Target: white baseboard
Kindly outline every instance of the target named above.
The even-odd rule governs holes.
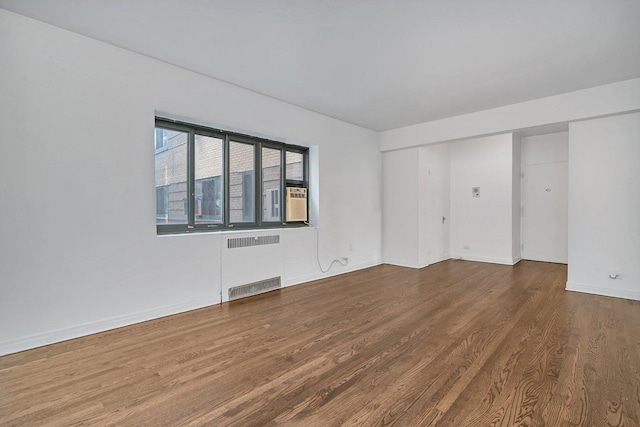
[[[520,257],[512,258],[499,258],[482,256],[472,255],[452,254],[451,257],[453,259],[459,259],[467,261],[483,262],[487,263],[491,263],[505,265],[514,265],[520,261]]]
[[[427,260],[425,261],[419,262],[416,268],[420,269],[426,267],[432,264]]]
[[[418,262],[410,260],[396,259],[386,259],[382,261],[386,264],[417,269],[423,268],[431,264],[428,261]]]
[[[609,287],[596,286],[588,285],[567,281],[565,290],[570,291],[585,293],[604,296],[620,298],[640,301],[640,290],[632,290]]]
[[[220,297],[217,296],[213,298],[201,300],[195,300],[173,305],[161,307],[145,311],[84,324],[67,328],[51,331],[22,338],[7,341],[0,343],[0,356],[18,352],[97,333],[150,320],[197,309],[213,305],[220,304]]]
[[[359,270],[366,268],[373,267],[382,264],[382,260],[373,260],[375,261],[366,262],[352,265],[348,265],[339,269],[336,268],[334,271],[330,271],[326,273],[320,272],[285,280],[285,287],[292,286],[317,280],[321,279],[335,276]]]
[[[443,258],[433,259],[429,259],[427,263],[422,267],[424,267],[439,263],[451,259],[451,257],[449,254],[445,254],[441,257]]]

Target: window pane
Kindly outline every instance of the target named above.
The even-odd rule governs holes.
[[[230,223],[255,222],[255,211],[254,207],[255,193],[254,164],[254,146],[251,144],[230,141],[229,146],[229,168],[230,180],[229,185],[230,219]]]
[[[195,223],[199,224],[222,223],[223,217],[223,204],[222,183],[223,165],[222,154],[223,140],[218,138],[211,137],[195,134],[195,196],[194,201]]]
[[[167,186],[156,187],[156,216],[157,220],[166,220],[168,213],[168,190]]]
[[[156,128],[155,131],[155,149],[157,150],[161,150],[167,147],[168,131],[164,129]]]
[[[262,148],[262,174],[263,204],[263,221],[268,222],[281,222],[280,198],[281,178],[281,150],[269,148]]]
[[[156,152],[155,157],[156,214],[157,224],[186,224],[188,219],[187,214],[187,151],[188,133],[177,131],[159,129],[163,132],[156,132],[155,148],[159,147],[158,138],[167,139],[159,144],[165,144],[164,150]]]
[[[296,180],[303,181],[304,177],[303,172],[303,154],[301,153],[287,151],[286,156],[286,180]]]

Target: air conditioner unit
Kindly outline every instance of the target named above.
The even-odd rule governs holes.
[[[286,222],[295,221],[307,221],[307,189],[298,187],[287,187],[286,200]]]

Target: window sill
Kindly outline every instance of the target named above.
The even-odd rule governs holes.
[[[196,229],[188,231],[168,231],[164,232],[156,231],[158,237],[189,236],[189,235],[226,234],[234,234],[252,232],[260,232],[279,231],[304,228],[313,228],[312,224],[304,223],[291,223],[293,224],[282,225],[280,224],[272,226],[254,227],[246,226],[248,227],[234,227],[230,228],[226,227],[222,227],[209,229]]]

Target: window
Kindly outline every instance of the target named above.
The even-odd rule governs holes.
[[[194,208],[194,220],[195,224],[221,224],[223,221],[222,180],[223,168],[223,153],[224,139],[219,137],[211,136],[201,133],[195,133],[194,154],[195,203]]]
[[[168,131],[164,129],[160,129],[156,128],[155,133],[155,149],[156,151],[160,151],[167,148],[168,142]]]
[[[287,179],[291,181],[295,181],[300,182],[304,180],[303,161],[303,153],[297,152],[287,151],[286,156],[286,161],[287,165],[286,169]]]
[[[167,221],[168,217],[168,186],[160,186],[156,188],[156,219],[160,221],[160,223]]]
[[[237,222],[254,222],[254,201],[255,193],[254,188],[255,184],[253,171],[244,171],[242,174],[241,201],[241,207],[239,211],[241,210],[242,214],[237,220]],[[233,218],[233,212],[232,214],[232,220]]]
[[[264,191],[263,213],[263,221],[269,222],[281,220],[280,201],[280,188],[274,189],[268,189]]]
[[[307,187],[308,149],[301,147],[200,126],[157,118],[155,130],[155,176],[156,198],[156,223],[158,234],[183,233],[197,231],[211,231],[238,228],[261,228],[305,225],[302,221],[286,223],[283,213],[286,209],[286,187]]]
[[[253,223],[255,218],[254,214],[255,182],[254,176],[255,160],[255,145],[234,141],[230,141],[229,146],[229,171],[230,177],[229,181],[230,203],[230,221],[233,223]]]
[[[195,210],[196,208],[195,219],[196,223],[222,223],[222,184],[220,175],[215,177],[197,180],[195,185],[196,193],[195,197],[196,203]]]
[[[188,219],[186,205],[188,191],[187,174],[187,145],[190,133],[179,130],[163,129],[156,128],[156,147],[158,147],[158,137],[162,136],[166,143],[165,150],[156,150],[155,159],[156,193],[156,224],[186,225]],[[164,213],[160,215],[158,210],[161,206]],[[164,197],[163,201],[157,198]]]
[[[280,222],[282,218],[280,212],[280,190],[282,178],[281,164],[282,156],[282,150],[263,145],[261,154],[262,180],[263,213],[262,220],[265,222]]]

